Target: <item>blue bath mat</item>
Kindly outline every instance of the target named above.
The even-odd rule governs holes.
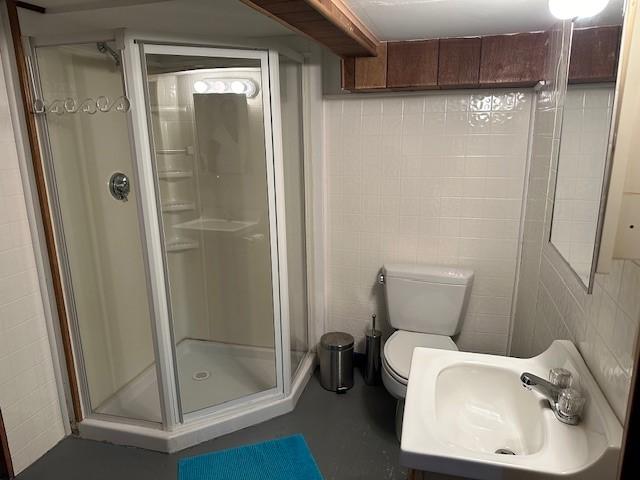
[[[199,456],[181,459],[178,465],[179,480],[324,480],[318,468],[302,435],[299,434],[251,445],[215,452]]]

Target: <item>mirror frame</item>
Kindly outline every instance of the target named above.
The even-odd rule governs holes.
[[[547,242],[569,268],[579,282],[585,289],[588,294],[593,293],[595,278],[597,272],[604,225],[605,214],[607,206],[615,146],[616,134],[618,126],[620,113],[620,101],[622,86],[620,79],[623,78],[623,50],[620,46],[616,71],[616,80],[614,90],[614,99],[612,108],[611,121],[607,140],[601,194],[599,203],[594,244],[588,283],[586,284],[571,264],[552,242],[553,220],[556,204],[556,196],[561,147],[562,143],[562,133],[563,123],[561,124],[560,139],[556,155],[556,177],[554,182],[553,201]],[[571,60],[571,50],[574,32],[576,28],[576,19],[572,19],[571,24],[571,34],[569,46],[569,55],[565,66],[566,70],[564,90],[564,97],[562,107],[562,121],[564,123],[565,104],[569,82],[569,77],[568,73]],[[625,20],[627,12],[627,0],[624,1],[622,16],[622,30],[620,38],[621,47],[629,26]]]

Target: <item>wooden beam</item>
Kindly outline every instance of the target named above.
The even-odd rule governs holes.
[[[22,42],[22,37],[16,2],[12,0],[6,0],[7,9],[19,80],[19,84],[24,112],[37,192],[39,206],[48,254],[48,259],[52,280],[60,329],[64,352],[67,373],[72,399],[74,418],[77,423],[83,419],[79,393],[79,389],[72,348],[68,318],[64,301],[64,292],[61,279],[61,272],[55,242],[54,230],[46,187],[45,174],[39,144],[36,122],[32,109],[33,99],[30,87],[31,83]]]
[[[277,21],[287,27],[312,39],[324,45],[341,57],[368,57],[375,56],[380,45],[379,41],[341,0],[240,0],[245,4]]]

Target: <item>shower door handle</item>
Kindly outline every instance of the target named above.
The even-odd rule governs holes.
[[[109,183],[109,189],[112,196],[116,199],[124,202],[128,201],[128,196],[130,192],[130,182],[128,176],[120,172],[115,172],[111,177]]]

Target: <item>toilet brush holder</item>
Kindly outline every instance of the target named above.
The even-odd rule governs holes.
[[[376,314],[372,315],[372,328],[367,331],[365,338],[365,353],[366,351],[364,370],[364,380],[367,385],[375,385],[380,383],[381,373],[381,341],[382,335],[381,331],[375,328]]]

